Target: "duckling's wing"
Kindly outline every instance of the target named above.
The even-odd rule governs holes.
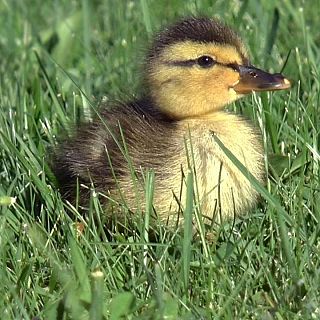
[[[69,200],[73,201],[77,193],[77,183],[80,187],[80,197],[84,202],[90,197],[90,186],[94,185],[96,190],[106,192],[116,187],[116,180],[130,175],[130,164],[135,170],[148,169],[163,172],[162,168],[170,159],[170,155],[174,153],[176,146],[172,138],[175,130],[175,123],[156,110],[147,100],[142,100],[127,104],[119,104],[112,106],[102,106],[100,115],[93,122],[82,125],[76,130],[73,137],[62,142],[55,152],[53,162],[53,170],[59,183],[62,194]],[[85,185],[84,189],[81,185]]]

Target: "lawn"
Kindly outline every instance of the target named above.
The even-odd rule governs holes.
[[[201,0],[79,1],[2,0],[0,4],[0,277],[0,319],[280,319],[320,319],[320,135],[320,73],[320,42],[319,23],[320,1],[276,0],[213,1]],[[294,83],[290,91],[252,95],[228,107],[230,111],[241,113],[253,120],[262,129],[267,156],[265,160],[269,173],[267,186],[260,190],[263,199],[259,207],[243,216],[215,227],[215,241],[205,241],[204,234],[191,238],[188,218],[184,229],[170,230],[154,221],[149,227],[150,234],[143,229],[148,223],[149,216],[134,222],[128,221],[120,231],[113,225],[106,231],[103,212],[97,198],[91,198],[89,215],[83,218],[77,209],[62,199],[50,167],[50,155],[59,137],[71,134],[73,125],[94,115],[101,99],[128,99],[139,92],[144,50],[153,32],[180,16],[204,14],[222,19],[243,37],[255,65],[273,72],[282,72]],[[147,187],[152,188],[152,176],[148,176]]]

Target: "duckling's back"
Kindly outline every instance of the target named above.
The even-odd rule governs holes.
[[[132,199],[138,198],[133,187],[134,176],[138,176],[139,194],[143,188],[142,171],[153,169],[162,180],[166,180],[171,173],[170,166],[177,151],[178,145],[176,140],[176,126],[175,122],[166,117],[155,109],[150,101],[144,99],[128,104],[116,104],[112,106],[102,106],[100,113],[92,122],[81,125],[75,130],[73,137],[62,142],[55,152],[53,162],[53,170],[58,180],[61,192],[65,198],[73,203],[77,197],[81,205],[86,206],[93,188],[98,192],[113,196],[119,199],[121,192],[134,208]]]

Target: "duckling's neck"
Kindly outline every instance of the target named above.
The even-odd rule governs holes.
[[[197,121],[206,122],[215,122],[224,123],[224,127],[229,125],[228,121],[243,121],[243,117],[242,116],[228,111],[224,109],[220,109],[218,110],[210,111],[206,113],[195,115],[194,116],[181,119],[183,121],[187,121],[194,122],[192,121],[199,122]]]
[[[200,122],[223,121],[228,121],[230,115],[235,117],[237,118],[241,118],[241,116],[238,116],[223,109],[219,108],[218,110],[210,111],[200,114],[196,114],[192,116],[186,117],[181,117],[178,121],[193,122],[202,121]]]
[[[231,150],[233,150],[235,144],[238,145],[249,144],[251,145],[258,146],[262,154],[262,139],[260,130],[248,119],[240,115],[223,110],[184,119],[178,122],[180,127],[191,132],[196,132],[201,135],[201,133],[206,136],[209,132],[216,134],[221,141]]]
[[[201,94],[200,88],[198,94],[195,94],[194,90],[190,90],[190,92],[184,88],[179,91],[174,87],[171,91],[169,85],[165,90],[161,87],[157,90],[151,90],[150,95],[151,99],[158,108],[160,110],[169,117],[176,120],[182,120],[190,118],[197,118],[200,116],[207,116],[224,110],[227,105],[239,98],[233,90],[226,90],[222,93],[217,95]],[[181,90],[185,93],[182,95],[178,94]]]
[[[182,118],[175,121],[182,127],[187,127],[190,129],[195,129],[199,128],[203,130],[207,129],[211,131],[224,133],[231,136],[230,138],[235,137],[233,138],[237,139],[237,127],[252,127],[251,123],[247,120],[241,116],[224,110],[218,110],[220,111],[209,112],[205,114],[201,114],[190,117]]]
[[[193,112],[190,114],[184,114],[187,113],[183,110],[190,108],[189,104],[184,106],[182,104],[180,107],[182,110],[178,115],[177,106],[173,109],[177,110],[173,112],[168,111],[162,107],[160,107],[152,97],[145,96],[145,97],[130,104],[130,108],[134,110],[138,113],[141,113],[146,116],[151,116],[151,117],[161,121],[179,123],[183,126],[183,125],[192,126],[192,124],[204,123],[221,122],[225,121],[225,125],[227,124],[228,120],[233,119],[237,120],[242,119],[242,117],[228,112],[225,110],[225,106],[215,108],[211,107],[209,111],[205,112]]]

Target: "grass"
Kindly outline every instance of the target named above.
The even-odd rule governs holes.
[[[319,1],[214,1],[110,1],[64,1],[44,2],[37,0],[27,2],[2,0],[0,4],[0,179],[0,315],[4,319],[320,319],[320,246],[319,242],[320,222],[319,116],[320,94],[320,41],[318,23]],[[103,212],[96,198],[92,198],[90,214],[86,220],[69,204],[62,201],[49,166],[49,153],[58,136],[70,133],[71,125],[91,116],[102,97],[127,99],[139,90],[139,74],[144,48],[152,32],[178,16],[199,13],[218,16],[237,29],[248,45],[254,64],[276,72],[284,68],[284,74],[295,82],[291,91],[251,96],[229,107],[253,119],[263,132],[269,176],[267,188],[259,190],[265,199],[260,207],[244,216],[217,227],[217,240],[210,244],[201,237],[192,239],[189,232],[192,213],[192,199],[188,199],[184,232],[171,232],[163,226],[151,227],[150,214],[136,222],[127,221],[127,228],[138,230],[155,229],[158,241],[150,241],[148,232],[119,232],[115,228],[107,238],[103,225]],[[154,178],[150,172],[146,177],[148,200],[153,196],[152,182]],[[150,213],[150,202],[140,204]],[[192,196],[193,184],[189,182],[187,188]],[[84,225],[83,233],[77,232]]]

